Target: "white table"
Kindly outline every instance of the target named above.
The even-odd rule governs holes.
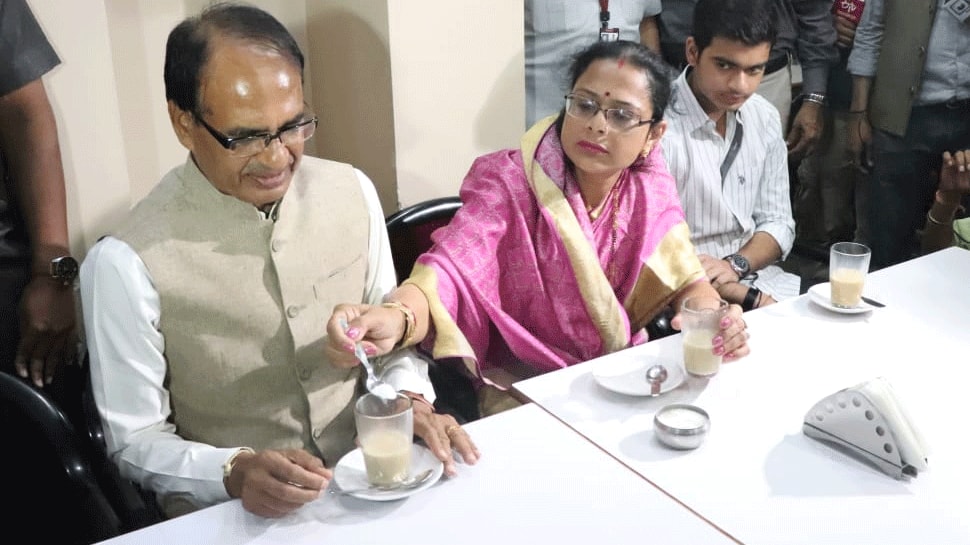
[[[400,501],[381,503],[328,495],[281,520],[264,519],[244,511],[238,499],[106,541],[111,544],[284,544],[445,543],[464,544],[535,543],[602,543],[729,544],[733,541],[539,408],[531,404],[468,425],[484,455],[475,467],[460,466],[460,477],[442,481],[427,490]]]
[[[658,398],[631,397],[608,391],[594,381],[590,370],[618,358],[659,358],[670,363],[682,361],[679,334],[516,384],[517,389],[644,477],[744,544],[970,544],[970,441],[966,400],[970,394],[970,252],[950,249],[872,274],[867,291],[889,305],[870,314],[847,316],[826,311],[802,297],[746,314],[751,334],[752,356],[726,366],[711,380],[691,378],[682,386]],[[887,377],[932,448],[928,470],[911,481],[896,481],[870,466],[802,435],[801,427],[806,412],[822,397],[876,376]],[[704,445],[694,451],[672,451],[661,446],[653,436],[652,417],[657,409],[671,402],[694,402],[711,415],[712,430]]]

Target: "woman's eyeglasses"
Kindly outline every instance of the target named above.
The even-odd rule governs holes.
[[[620,108],[602,108],[598,102],[590,98],[574,94],[565,95],[565,110],[568,115],[583,120],[589,120],[599,112],[603,112],[608,126],[613,130],[621,132],[652,123],[657,120],[653,119],[643,120],[639,114],[631,110]]]
[[[284,146],[302,143],[313,136],[318,122],[318,117],[307,119],[282,127],[274,134],[263,133],[236,137],[230,137],[220,132],[211,126],[199,115],[195,113],[195,117],[201,124],[232,156],[245,157],[257,155],[267,148],[274,140],[279,139]]]

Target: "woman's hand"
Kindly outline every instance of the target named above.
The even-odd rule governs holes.
[[[746,330],[746,324],[743,319],[740,305],[730,304],[726,315],[721,320],[719,334],[712,339],[714,354],[722,355],[725,362],[735,361],[749,354],[750,349],[747,343],[749,336]],[[681,330],[681,314],[679,311],[670,322],[674,329]]]
[[[354,304],[342,304],[336,306],[327,324],[328,339],[325,350],[331,362],[338,367],[350,368],[359,363],[354,353],[356,342],[360,341],[368,358],[390,353],[405,333],[405,316],[400,310],[376,305]]]
[[[730,304],[727,315],[722,319],[720,333],[713,338],[714,350],[715,354],[723,355],[724,361],[733,361],[750,354],[750,349],[747,343],[749,336],[745,321],[743,320],[741,307],[736,304]]]

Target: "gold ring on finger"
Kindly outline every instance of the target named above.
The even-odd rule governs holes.
[[[451,425],[446,428],[445,433],[448,438],[452,438],[453,434],[454,434],[461,431],[461,427],[457,425]]]

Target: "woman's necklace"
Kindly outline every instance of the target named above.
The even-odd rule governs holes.
[[[616,271],[615,256],[617,248],[617,235],[619,219],[618,218],[619,196],[620,192],[617,187],[614,187],[612,202],[611,234],[610,251],[607,268],[607,276],[611,286],[616,286]]]
[[[616,269],[615,258],[618,242],[617,238],[618,226],[619,221],[618,216],[620,186],[624,180],[622,176],[613,186],[605,198],[596,206],[590,205],[586,205],[586,210],[591,222],[597,220],[610,202],[611,214],[610,251],[607,263],[606,275],[611,285],[615,286],[616,282]]]
[[[599,204],[595,206],[591,205],[586,205],[586,210],[591,221],[597,220],[601,214],[604,208],[605,203],[607,202],[608,198],[602,200]]]

